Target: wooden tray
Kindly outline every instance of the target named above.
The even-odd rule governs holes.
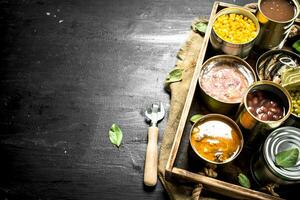
[[[192,126],[192,124],[188,121],[191,116],[197,113],[208,113],[202,105],[198,92],[199,92],[198,78],[200,74],[200,70],[202,65],[205,60],[213,55],[209,55],[213,52],[209,39],[211,33],[213,20],[216,13],[220,10],[227,7],[239,7],[235,5],[219,2],[215,2],[212,9],[210,18],[206,32],[197,62],[196,67],[191,82],[179,124],[177,130],[169,158],[166,167],[166,180],[171,181],[177,180],[197,183],[201,183],[205,189],[227,196],[240,199],[259,199],[263,200],[270,199],[276,200],[283,199],[260,191],[252,189],[248,189],[238,185],[230,180],[226,179],[226,174],[218,171],[218,179],[212,178],[199,174],[197,170],[200,170],[198,163],[192,159],[190,159],[188,155],[189,147],[189,132]],[[248,168],[247,176],[251,179],[251,176],[249,168],[250,164],[249,153],[252,154],[251,150],[243,150],[244,154],[240,154],[236,161],[240,164],[244,163],[239,167]],[[258,55],[253,55],[248,57],[247,62],[254,67]],[[288,198],[283,195],[289,195],[291,186],[292,188],[296,188],[300,185],[287,186],[290,188],[285,190],[284,186],[281,195],[284,198]],[[251,10],[250,11],[255,12],[255,10]],[[250,181],[253,183],[254,179]],[[283,192],[288,190],[289,192]]]

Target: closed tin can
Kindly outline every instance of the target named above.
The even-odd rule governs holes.
[[[253,177],[257,182],[258,184],[263,185],[270,183],[275,183],[283,185],[300,183],[300,160],[298,157],[298,161],[294,167],[285,168],[276,166],[275,163],[275,157],[278,153],[292,148],[297,148],[300,152],[300,129],[294,127],[286,126],[277,129],[270,134],[265,141],[258,152],[252,157],[251,162],[251,172]]]
[[[256,82],[250,86],[244,96],[243,103],[239,106],[238,114],[236,120],[237,124],[241,127],[245,137],[245,141],[247,144],[260,145],[254,141],[260,141],[266,138],[269,133],[273,130],[277,128],[285,122],[289,118],[291,111],[291,98],[287,90],[281,86],[271,81],[264,80]],[[271,95],[276,97],[278,103],[281,103],[284,110],[284,113],[281,119],[275,120],[264,120],[254,115],[251,111],[251,105],[248,104],[248,96],[258,91],[264,92],[267,95]]]
[[[227,8],[223,9],[216,14],[214,21],[216,21],[216,19],[222,15],[229,14],[237,14],[242,15],[249,18],[251,20],[252,20],[256,27],[256,36],[250,41],[246,43],[237,44],[229,42],[224,40],[219,36],[218,36],[213,27],[210,37],[210,40],[212,45],[215,50],[220,51],[226,54],[231,55],[237,56],[244,59],[248,56],[254,44],[260,29],[258,21],[255,16],[254,14],[253,14],[249,11],[243,8],[235,7],[229,7],[231,8]]]
[[[297,0],[288,0],[286,1],[291,2],[294,7],[294,17],[286,21],[277,21],[268,17],[262,12],[262,8],[261,7],[264,0],[259,0],[258,3],[258,10],[256,14],[256,16],[259,22],[260,26],[260,32],[256,41],[256,45],[261,49],[265,49],[282,48],[285,40],[289,34],[293,24],[295,20],[299,14],[300,9]],[[274,13],[276,12],[274,9]]]

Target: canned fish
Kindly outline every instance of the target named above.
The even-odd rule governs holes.
[[[287,168],[279,167],[275,165],[275,157],[278,153],[292,148],[297,148],[300,152],[300,130],[294,127],[286,126],[277,129],[270,134],[265,141],[258,152],[252,157],[251,164],[251,172],[253,177],[259,185],[264,185],[270,183],[275,183],[283,185],[290,184],[300,183],[300,162],[299,157],[295,166]]]
[[[216,113],[227,114],[231,114],[235,112],[243,99],[244,94],[249,86],[255,82],[256,78],[255,73],[249,64],[245,61],[238,57],[229,55],[220,55],[209,58],[202,66],[200,74],[198,82],[199,82],[200,90],[201,97],[209,110]]]

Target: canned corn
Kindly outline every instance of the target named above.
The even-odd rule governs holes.
[[[259,32],[260,28],[257,18],[249,11],[243,8],[235,7],[231,7],[220,10],[216,15],[214,21],[212,32],[210,36],[210,40],[213,48],[217,51],[225,53],[225,54],[237,56],[244,59],[248,56],[254,44]]]

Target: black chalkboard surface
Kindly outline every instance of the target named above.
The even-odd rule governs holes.
[[[147,137],[146,136],[148,125],[144,120],[143,110],[152,103],[160,101],[169,108],[169,96],[162,86],[167,73],[174,67],[176,54],[185,39],[192,20],[199,15],[209,16],[213,3],[209,0],[164,0],[160,1],[140,0],[112,0],[108,1],[100,0],[48,1],[44,0],[4,1],[0,2],[1,63],[0,76],[0,199],[90,199],[169,199],[159,182],[155,188],[150,189],[143,186],[143,171]],[[117,123],[123,130],[123,141],[119,150],[109,142],[108,131],[113,123]],[[225,2],[242,5],[253,1],[232,1]],[[159,125],[161,131],[160,138],[167,120],[167,116]]]

